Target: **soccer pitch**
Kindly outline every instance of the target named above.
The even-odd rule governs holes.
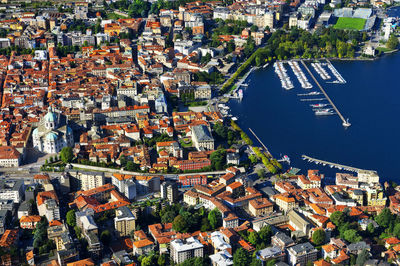
[[[361,18],[356,18],[340,17],[334,27],[336,29],[345,29],[356,30],[360,30],[364,29],[364,26],[366,22],[366,20]]]

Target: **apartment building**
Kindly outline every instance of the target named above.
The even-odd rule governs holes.
[[[134,216],[129,208],[125,206],[123,206],[115,210],[116,214],[116,216],[114,219],[114,224],[116,232],[119,237],[129,236],[131,232],[135,230],[136,224],[136,217]]]
[[[171,240],[170,247],[171,251],[170,255],[172,260],[177,264],[182,263],[186,260],[195,257],[203,257],[204,255],[203,244],[201,244],[199,240],[198,240],[193,237],[191,237],[184,240],[180,239],[176,239],[172,241]]]

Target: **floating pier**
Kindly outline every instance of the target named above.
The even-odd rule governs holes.
[[[309,89],[313,87],[301,69],[297,61],[288,61],[288,63],[292,70],[296,76],[302,87],[302,88]]]
[[[301,99],[299,100],[304,102],[305,101],[322,101],[327,99],[323,98],[312,98],[310,99]]]
[[[332,83],[336,83],[345,84],[346,82],[345,80],[341,75],[331,63],[328,59],[326,59],[328,67],[332,72],[335,76],[337,80],[332,82]]]
[[[302,159],[304,160],[308,160],[310,162],[317,163],[315,164],[320,164],[324,166],[328,166],[332,168],[336,168],[342,170],[359,173],[372,173],[377,174],[377,172],[372,170],[366,170],[344,165],[336,163],[334,163],[318,159],[314,158],[311,157],[306,155],[302,155]]]
[[[312,78],[325,96],[327,100],[328,100],[332,107],[338,115],[342,121],[342,125],[345,127],[347,127],[351,126],[347,118],[347,121],[342,114],[340,112],[328,95],[319,83],[307,66],[302,59],[301,62]],[[330,63],[329,60],[328,62]]]

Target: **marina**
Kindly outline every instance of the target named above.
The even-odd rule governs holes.
[[[292,70],[296,76],[302,87],[303,88],[307,89],[311,89],[313,87],[312,85],[308,80],[304,73],[301,69],[297,61],[288,61],[288,63]]]
[[[311,65],[314,69],[320,76],[323,80],[327,80],[331,79],[331,77],[328,73],[328,72],[322,67],[327,65],[327,63],[324,64],[319,62],[315,62],[317,63],[311,63]]]
[[[346,82],[339,72],[336,69],[331,63],[328,59],[326,59],[328,68],[329,68],[336,78],[336,80],[331,83],[336,83],[345,84]]]
[[[293,89],[294,87],[294,86],[287,73],[287,71],[284,66],[282,62],[275,62],[273,66],[274,66],[275,72],[278,76],[281,82],[282,87],[287,90]]]
[[[314,76],[309,69],[306,64],[302,61],[301,61],[303,65],[306,69],[313,79],[314,81],[320,89],[321,91],[325,96],[334,110],[338,115],[342,121],[342,125],[345,127],[347,127],[351,126],[348,119],[346,120],[343,116],[325,91]],[[338,73],[336,69],[334,70]],[[328,62],[330,63],[329,60]]]
[[[303,155],[301,156],[303,160],[306,160],[311,163],[320,164],[324,166],[328,166],[332,168],[336,168],[340,170],[342,170],[359,173],[364,173],[377,174],[376,171],[370,170],[366,170],[353,167],[330,162],[314,158],[311,157],[306,155]]]

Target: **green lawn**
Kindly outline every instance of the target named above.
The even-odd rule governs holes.
[[[377,47],[376,50],[383,52],[390,52],[394,50],[384,47]]]
[[[356,30],[360,30],[364,29],[364,25],[365,25],[366,21],[365,19],[357,18],[340,17],[334,27],[336,29],[345,29]]]

